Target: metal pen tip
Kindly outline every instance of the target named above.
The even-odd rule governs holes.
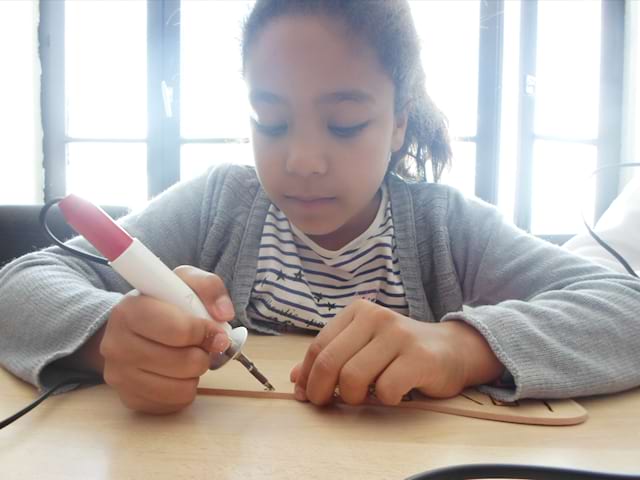
[[[254,363],[247,358],[244,354],[241,353],[234,359],[238,361],[264,386],[266,390],[271,391],[275,391],[275,389],[265,376],[258,370]]]

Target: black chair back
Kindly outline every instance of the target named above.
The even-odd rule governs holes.
[[[0,267],[17,257],[52,245],[51,241],[44,231],[39,222],[39,215],[42,205],[0,205]],[[49,212],[47,218],[49,227],[55,235],[63,241],[77,235],[66,222],[58,209],[54,207]],[[105,211],[114,218],[121,217],[130,211],[125,207],[111,206],[102,206]]]

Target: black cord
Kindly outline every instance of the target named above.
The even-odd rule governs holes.
[[[640,480],[640,475],[610,473],[567,468],[529,465],[505,464],[467,464],[447,467],[424,472],[409,477],[405,480],[451,480],[506,479],[541,480]]]
[[[51,208],[62,200],[62,198],[55,198],[44,204],[39,215],[39,222],[47,235],[56,245],[65,250],[70,252],[74,255],[90,261],[104,265],[110,264],[106,258],[88,253],[81,250],[70,247],[57,238],[50,229],[47,223],[47,214]]]
[[[24,408],[4,420],[0,421],[0,430],[8,426],[35,408],[47,398],[62,387],[70,385],[82,385],[86,386],[99,384],[104,382],[101,377],[93,376],[83,376],[81,377],[72,377],[62,381],[51,387],[43,393],[35,400]]]
[[[0,430],[11,424],[32,410],[60,388],[70,385],[95,385],[103,382],[102,378],[98,377],[93,377],[84,376],[69,378],[58,383],[47,390],[31,403],[21,410],[0,422]],[[44,204],[39,214],[39,221],[46,234],[56,245],[74,255],[90,261],[105,265],[109,264],[106,258],[88,253],[71,247],[65,244],[54,235],[47,223],[47,215],[50,209],[62,200],[62,198],[54,198]]]
[[[617,251],[598,236],[589,225],[584,216],[584,211],[582,211],[582,220],[588,231],[595,241],[616,259],[625,269],[630,275],[638,278],[638,276],[622,255],[617,252]],[[619,164],[611,164],[602,166],[592,172],[591,176],[595,175],[603,170],[614,169],[618,169],[628,167],[639,167],[640,163],[623,163]]]

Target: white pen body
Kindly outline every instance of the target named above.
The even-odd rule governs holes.
[[[109,263],[122,277],[141,293],[174,305],[198,317],[211,319],[211,317],[203,304],[193,290],[185,283],[142,243],[134,238],[132,244],[116,259]],[[226,322],[220,324],[230,337],[232,331],[231,326]]]

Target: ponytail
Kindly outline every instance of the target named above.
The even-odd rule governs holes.
[[[438,182],[445,168],[450,166],[452,153],[446,117],[427,94],[423,82],[418,82],[414,87],[414,94],[407,103],[408,113],[407,125],[404,143],[400,149],[392,154],[389,170],[407,179],[426,181],[427,162],[431,164],[431,172],[433,181]]]

